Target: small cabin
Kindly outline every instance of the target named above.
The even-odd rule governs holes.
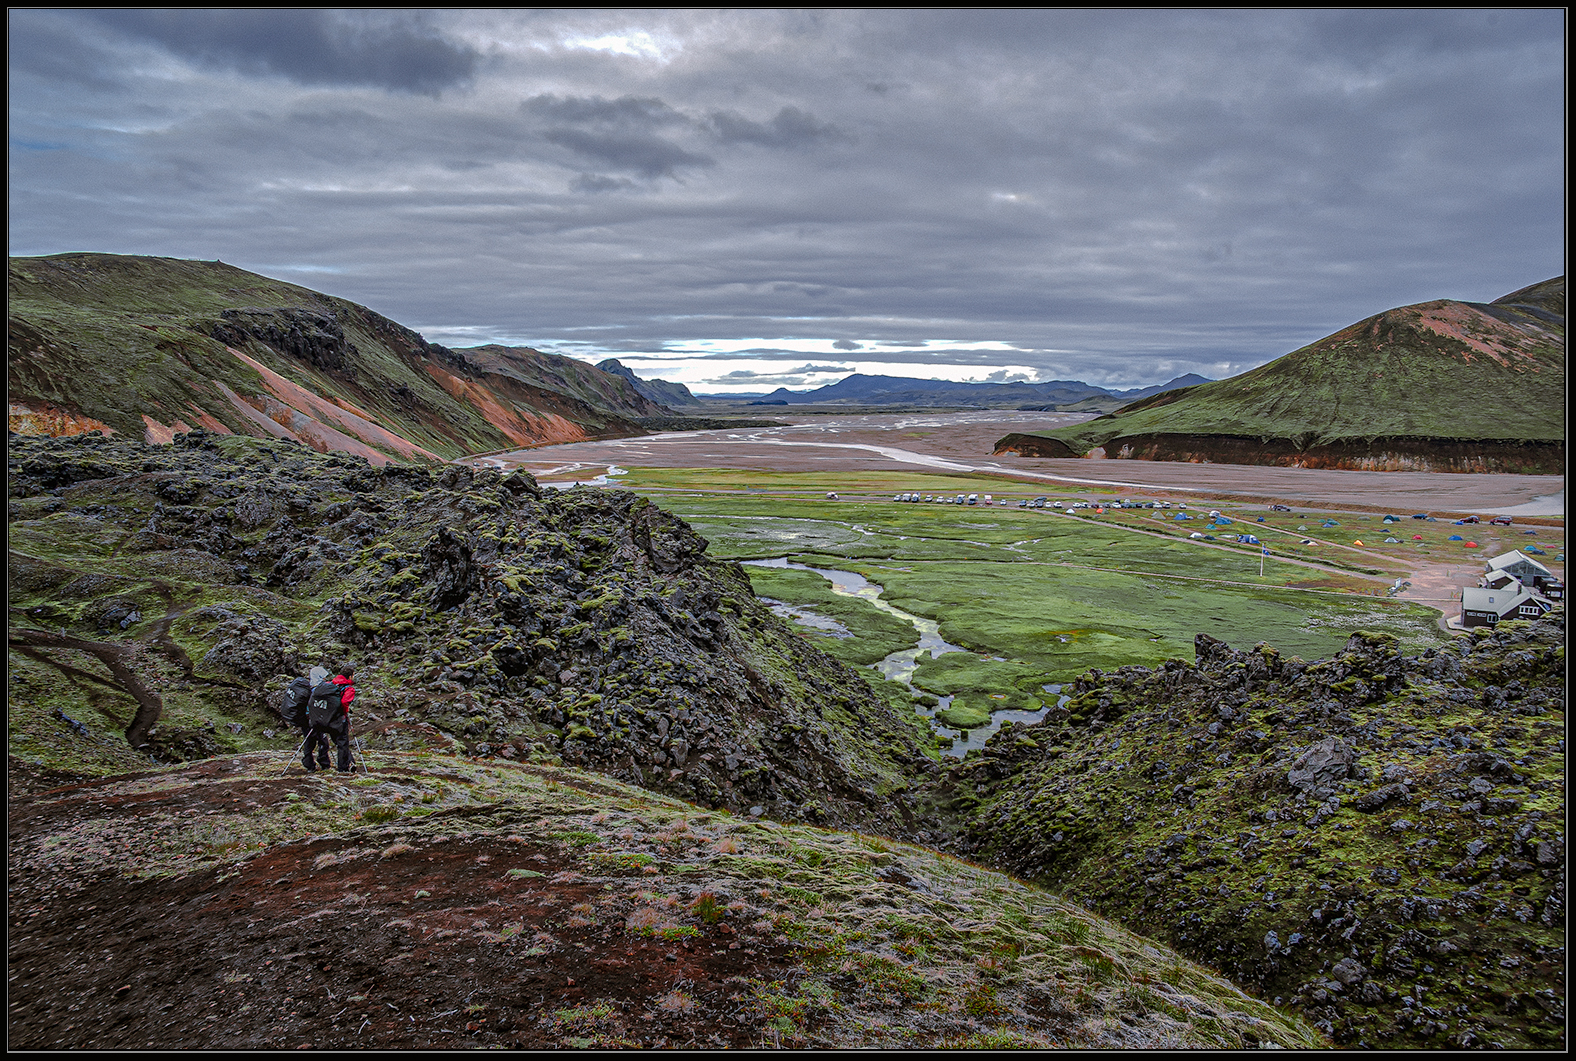
[[[1467,628],[1495,625],[1499,622],[1515,619],[1536,619],[1553,607],[1550,601],[1530,591],[1518,582],[1505,589],[1470,587],[1463,589],[1461,624]]]

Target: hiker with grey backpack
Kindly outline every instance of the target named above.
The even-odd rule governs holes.
[[[306,745],[306,739],[311,729],[308,715],[312,689],[328,679],[329,673],[325,667],[317,666],[310,669],[309,675],[295,678],[288,685],[278,711],[281,717],[286,724],[298,730],[301,739],[295,752],[299,753]],[[327,739],[323,738],[320,761],[325,770],[329,765]]]
[[[354,667],[346,664],[341,673],[312,687],[307,710],[307,730],[303,746],[303,765],[310,773],[319,768],[328,769],[328,743],[331,737],[337,749],[337,770],[346,773],[351,770],[350,736],[350,705],[356,693],[353,683]],[[318,766],[314,764],[314,747],[317,753]]]

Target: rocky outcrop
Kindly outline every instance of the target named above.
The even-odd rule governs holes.
[[[315,664],[355,660],[365,700],[411,724],[427,725],[476,755],[570,762],[705,804],[816,822],[878,824],[895,833],[911,828],[905,806],[889,797],[917,779],[935,743],[919,719],[898,714],[859,676],[794,635],[755,598],[741,569],[706,558],[706,542],[681,521],[630,493],[584,489],[545,493],[526,475],[465,467],[380,466],[291,445],[192,432],[163,447],[93,437],[53,440],[11,438],[12,524],[33,535],[40,519],[92,520],[99,545],[61,565],[18,574],[23,611],[39,620],[137,639],[166,628],[188,656],[170,681],[191,686],[190,698],[268,724],[286,677]],[[172,604],[185,598],[218,601],[187,611]]]
[[[1564,614],[1561,608],[1534,622],[1513,622],[1458,637],[1443,648],[1405,657],[1389,635],[1355,633],[1338,656],[1313,663],[1282,656],[1266,644],[1241,652],[1205,635],[1198,638],[1195,661],[1087,673],[1071,684],[1063,720],[1003,728],[980,755],[954,767],[938,792],[938,814],[960,816],[959,851],[1040,880],[1186,952],[1305,1015],[1340,1044],[1361,1046],[1558,1046],[1563,1040],[1563,1003],[1550,986],[1564,956]]]
[[[213,325],[210,332],[211,337],[229,346],[244,347],[250,339],[329,372],[344,372],[348,361],[358,353],[353,343],[349,342],[335,315],[299,307],[262,308],[245,307],[221,310],[221,321]]]

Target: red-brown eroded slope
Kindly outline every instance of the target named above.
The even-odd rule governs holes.
[[[593,437],[585,428],[558,414],[550,413],[534,416],[505,408],[493,393],[480,385],[462,380],[431,363],[424,367],[428,374],[452,396],[469,402],[493,425],[518,446],[529,446],[584,441]]]
[[[362,456],[377,465],[388,464],[390,453],[407,460],[422,458],[442,462],[441,457],[369,420],[286,379],[240,351],[228,347],[229,352],[259,373],[270,394],[284,405],[284,409],[268,407],[266,402],[249,403],[243,398],[240,404],[252,404],[252,408],[285,429],[288,435],[321,451],[342,450]],[[344,431],[331,427],[330,423],[338,424]],[[238,396],[226,390],[234,402]],[[259,418],[249,415],[254,424]]]

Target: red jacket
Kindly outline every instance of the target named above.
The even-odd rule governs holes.
[[[333,683],[342,687],[341,703],[348,718],[350,712],[350,705],[356,695],[356,691],[350,679],[342,675],[337,675],[331,679]]]

